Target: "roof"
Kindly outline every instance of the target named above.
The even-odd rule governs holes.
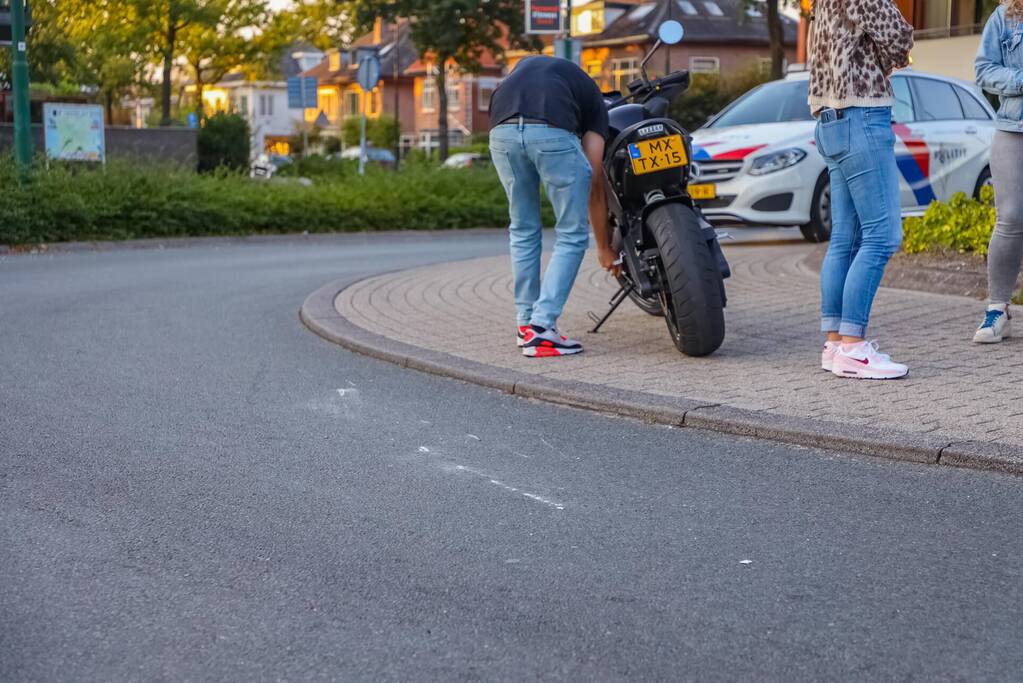
[[[373,31],[362,35],[352,43],[351,50],[344,50],[340,51],[339,69],[334,70],[330,69],[330,55],[326,56],[318,65],[300,74],[303,76],[316,77],[320,83],[341,84],[353,83],[357,81],[357,66],[349,52],[357,48],[368,47],[375,48],[379,56],[382,80],[390,80],[395,72],[402,75],[418,58],[418,52],[410,36],[411,31],[407,22],[389,25],[386,34],[381,42],[375,44]]]
[[[503,71],[503,65],[499,63],[491,51],[487,50],[483,50],[480,55],[479,60],[481,71]],[[418,59],[404,71],[405,75],[414,76],[419,76],[426,75],[428,66],[433,65],[430,60]]]
[[[582,38],[585,46],[597,46],[641,42],[651,42],[656,40],[657,30],[662,22],[669,19],[680,21],[686,29],[683,43],[716,43],[765,44],[769,42],[765,12],[747,11],[743,0],[654,0],[637,4],[619,17],[601,33]],[[795,45],[797,38],[798,22],[782,13],[781,18],[783,26],[785,45]]]

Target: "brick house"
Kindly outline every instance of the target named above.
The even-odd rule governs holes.
[[[409,36],[410,32],[407,23],[388,24],[378,20],[373,31],[358,38],[348,50],[330,49],[320,63],[304,72],[302,76],[318,78],[318,109],[306,111],[306,121],[322,123],[326,134],[339,136],[346,119],[360,117],[365,104],[368,119],[386,115],[397,119],[402,131],[414,130],[416,115],[416,104],[413,93],[414,79],[404,72],[417,60],[417,51]],[[357,83],[358,64],[356,56],[358,48],[374,48],[377,52],[381,67],[381,81],[377,88],[367,94]]]
[[[594,0],[588,3],[573,4],[573,33],[582,40],[582,67],[606,90],[624,90],[626,84],[639,76],[639,64],[657,39],[657,28],[667,19],[679,20],[685,28],[685,38],[680,44],[662,48],[647,66],[651,75],[687,68],[692,73],[734,74],[746,69],[770,69],[768,30],[764,14],[754,2],[745,8],[741,0],[660,0],[645,2],[615,2]],[[799,21],[782,14],[786,59],[795,60]]]
[[[463,73],[452,64],[448,65],[447,81],[449,141],[451,145],[464,144],[472,135],[489,131],[489,109],[490,97],[504,73],[504,67],[496,61],[488,51],[481,56],[481,67],[477,74]],[[415,127],[408,130],[403,127],[403,149],[414,147],[431,151],[439,146],[438,135],[439,129],[437,108],[440,104],[435,81],[436,65],[428,60],[418,60],[404,73],[414,79]]]

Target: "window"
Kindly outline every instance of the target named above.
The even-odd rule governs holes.
[[[725,15],[722,10],[716,2],[710,1],[706,1],[702,3],[704,7],[711,16],[716,17],[721,17]]]
[[[586,73],[594,80],[600,83],[603,72],[603,61],[590,61],[586,63],[585,68]]]
[[[593,13],[590,9],[577,14],[574,30],[574,34],[588,34],[593,32]]]
[[[273,104],[272,95],[262,94],[259,97],[259,116],[273,116]]]
[[[338,51],[334,51],[329,53],[328,58],[328,69],[331,71],[340,71],[341,67],[341,53]]]
[[[367,115],[374,116],[379,113],[379,92],[375,90],[365,94],[367,110]]]
[[[481,78],[479,82],[479,104],[478,106],[480,111],[489,111],[490,100],[497,85],[496,79]]]
[[[757,87],[741,97],[728,107],[709,124],[709,128],[723,128],[731,126],[772,123],[782,123],[792,121],[812,121],[807,101],[809,80],[779,80]]]
[[[892,118],[895,123],[909,123],[915,121],[915,115],[912,98],[910,92],[908,81],[905,77],[896,77],[891,79],[895,100],[892,110]]]
[[[678,5],[684,14],[691,16],[695,16],[699,14],[694,4],[688,0],[679,0]]]
[[[322,110],[328,121],[335,122],[338,120],[339,106],[337,91],[333,89],[324,89],[319,91],[319,102]]]
[[[763,13],[758,5],[760,4],[758,3],[746,5],[746,13],[748,17],[753,18],[759,18],[763,17]]]
[[[421,98],[421,108],[423,112],[431,112],[435,110],[436,88],[435,80],[431,77],[428,77],[423,80]]]
[[[612,90],[618,91],[624,93],[627,89],[628,84],[640,77],[639,60],[634,58],[612,60],[611,73],[611,84]]]
[[[758,62],[757,62],[759,74],[763,77],[770,77],[772,68],[772,58],[758,58]]]
[[[241,95],[240,98],[240,102],[239,107],[242,114],[248,117],[250,114],[248,99],[248,95]]]
[[[691,73],[717,74],[720,70],[720,61],[718,57],[699,57],[695,56],[690,58],[689,69]]]
[[[453,83],[447,83],[446,88],[448,103],[448,111],[457,111],[461,109],[461,99],[462,89],[460,80]]]
[[[922,121],[959,120],[963,119],[963,110],[951,84],[933,79],[917,77],[913,79],[913,86],[915,97],[917,120]]]
[[[988,112],[980,103],[977,98],[964,88],[954,87],[963,107],[966,119],[990,120],[990,116]]]
[[[359,116],[361,105],[362,104],[359,100],[359,94],[357,90],[350,90],[345,93],[345,116]]]

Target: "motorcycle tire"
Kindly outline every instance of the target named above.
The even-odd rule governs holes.
[[[635,288],[629,292],[628,296],[639,309],[652,316],[659,317],[663,316],[663,312],[661,304],[657,297],[645,298]],[[627,286],[628,282],[625,278],[619,276],[619,283],[623,286]]]
[[[696,214],[688,207],[679,203],[667,203],[650,212],[646,224],[660,251],[661,291],[659,295],[669,332],[675,345],[683,354],[696,357],[709,355],[718,349],[724,340],[725,328],[722,295],[723,284],[721,274],[704,237]]]

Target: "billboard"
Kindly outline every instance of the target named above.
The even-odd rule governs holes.
[[[525,0],[525,12],[526,34],[556,34],[564,32],[562,5],[561,0]]]
[[[43,108],[45,149],[47,158],[60,160],[105,162],[105,138],[103,112],[102,106],[94,105],[55,103],[44,103]]]

